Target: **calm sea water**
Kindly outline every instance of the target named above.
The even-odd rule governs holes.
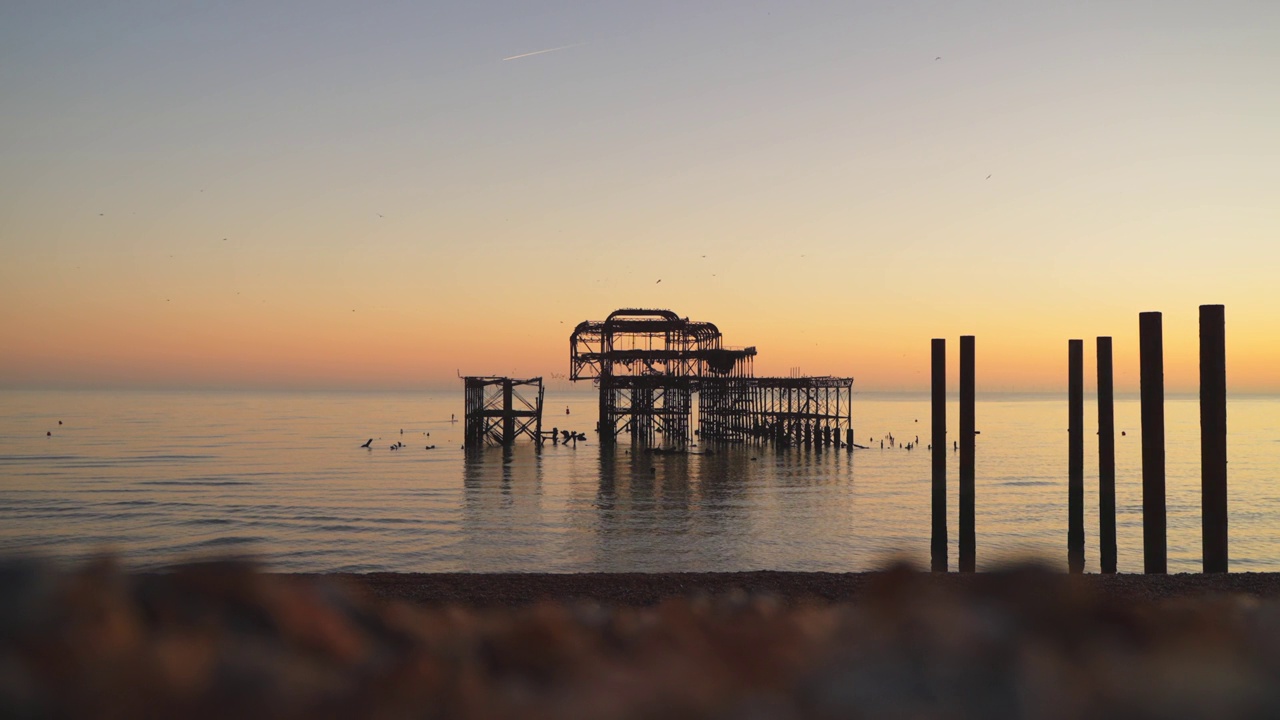
[[[109,550],[134,567],[151,568],[194,557],[251,554],[287,571],[599,571],[866,570],[899,556],[928,564],[930,476],[928,397],[854,396],[857,440],[873,449],[848,452],[738,447],[708,455],[658,456],[602,452],[594,441],[573,447],[494,449],[468,459],[462,451],[462,391],[380,394],[85,392],[0,392],[0,555],[38,555],[66,562]],[[980,569],[1014,557],[1035,556],[1065,568],[1067,501],[1067,409],[1065,397],[980,396],[977,408],[977,542]],[[1230,551],[1233,571],[1280,570],[1280,397],[1237,397],[1229,405]],[[1200,570],[1199,433],[1197,399],[1172,397],[1167,404],[1169,570]],[[1141,572],[1141,485],[1139,407],[1136,399],[1120,399],[1117,408],[1117,502],[1120,570]],[[588,432],[594,427],[595,396],[588,392],[548,393],[546,423]],[[1096,437],[1086,441],[1087,571],[1098,570]],[[957,455],[949,451],[951,561],[955,564]],[[879,439],[890,432],[900,442],[922,440],[920,449],[879,449]],[[1096,408],[1087,407],[1086,419],[1093,428]],[[959,426],[953,401],[949,428]],[[375,437],[371,451],[358,446]]]

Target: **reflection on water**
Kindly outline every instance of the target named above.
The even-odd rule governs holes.
[[[833,450],[774,449],[738,446],[690,455],[660,455],[620,448],[598,451],[598,488],[591,502],[574,502],[569,519],[574,528],[593,540],[595,566],[624,567],[647,571],[731,568],[796,567],[830,567],[821,557],[824,546],[840,540],[850,529],[841,521],[851,509],[853,456]]]
[[[514,569],[532,570],[540,567],[540,556],[544,551],[540,529],[545,526],[542,504],[542,457],[530,444],[507,448],[483,448],[464,451],[462,529],[460,553],[465,568],[486,568],[501,565]]]
[[[463,453],[461,424],[448,421],[461,410],[461,394],[85,393],[0,393],[0,553],[38,553],[64,559],[112,548],[133,565],[153,568],[193,554],[251,551],[288,570],[508,571],[869,570],[895,555],[928,562],[930,455],[926,449],[878,448],[881,435],[913,440],[928,422],[928,397],[857,398],[853,409],[858,438],[873,448],[849,453],[828,448],[699,447],[689,455],[659,455],[594,445],[499,448]],[[1064,398],[979,397],[976,469],[978,564],[982,569],[1011,556],[1030,554],[1066,564],[1066,404]],[[1280,459],[1280,399],[1240,397],[1229,405],[1230,545],[1232,570],[1280,570],[1280,486],[1273,481]],[[1166,408],[1170,570],[1198,570],[1200,557],[1198,406],[1194,398],[1170,398]],[[1117,517],[1120,570],[1141,570],[1141,477],[1138,403],[1124,398],[1116,405],[1117,441]],[[1086,437],[1086,570],[1097,571],[1096,437]],[[577,427],[592,427],[595,397],[583,393],[548,399],[548,406],[570,405]],[[957,455],[948,448],[952,557],[954,566]]]

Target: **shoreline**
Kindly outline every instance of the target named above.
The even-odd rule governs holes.
[[[895,574],[906,574],[934,591],[984,591],[1005,587],[1010,578],[1038,578],[1055,586],[1063,584],[1103,600],[1123,603],[1206,598],[1225,595],[1280,599],[1280,572],[1253,572],[1218,574],[1188,573],[1158,575],[1134,574],[1092,574],[1074,575],[1035,568],[1013,567],[1006,571],[937,574],[903,568],[879,571],[840,573],[777,571],[629,573],[269,573],[283,577],[333,581],[366,593],[379,601],[398,601],[424,606],[457,605],[472,607],[517,607],[547,601],[555,602],[577,600],[617,606],[652,606],[669,599],[738,594],[769,596],[786,604],[811,603],[854,603],[866,598]]]

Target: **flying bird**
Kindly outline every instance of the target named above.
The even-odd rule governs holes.
[[[371,438],[362,445],[361,446],[362,448],[371,449],[371,443],[373,442],[373,438]]]
[[[549,53],[580,46],[587,43],[577,43],[574,44],[541,50],[512,56],[503,58],[503,61],[508,61],[542,54]]]
[[[989,174],[985,179],[991,179],[989,178],[993,175]]]
[[[655,284],[659,284],[663,281],[660,279],[658,279]]]

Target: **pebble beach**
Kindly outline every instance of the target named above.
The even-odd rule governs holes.
[[[269,573],[245,562],[206,562],[157,573],[129,573],[106,559],[68,570],[30,562],[8,563],[0,573],[0,716],[25,717],[723,718],[1276,717],[1280,712],[1280,574],[1070,576],[1027,565],[979,575],[933,574],[897,567],[870,573],[476,574],[297,575]]]

